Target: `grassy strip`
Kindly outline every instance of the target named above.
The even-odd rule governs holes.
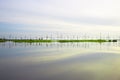
[[[4,40],[0,40],[0,42],[7,42]]]
[[[100,42],[98,43],[105,42],[109,42],[107,40],[103,40],[97,39],[99,40],[59,40],[56,42],[62,42],[60,43],[69,42]]]
[[[11,40],[7,39],[0,39],[0,42],[4,42],[9,41],[21,43],[25,42],[29,43],[40,42],[58,42],[62,43],[71,42],[96,42],[100,43],[105,42],[117,42],[117,40],[104,40],[100,39],[94,40],[41,40],[27,39],[9,39]]]
[[[0,39],[0,42],[6,42],[6,40],[4,39]]]
[[[9,40],[11,41],[21,43],[25,42],[29,43],[38,42],[52,42],[52,40],[35,40],[31,39],[33,40],[26,39],[18,40],[20,39],[16,39],[14,40]]]

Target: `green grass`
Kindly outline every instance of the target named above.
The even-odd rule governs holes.
[[[59,40],[56,42],[62,42],[60,43],[69,42],[100,42],[98,43],[105,42],[109,42],[107,40],[103,40],[97,39],[99,40]]]
[[[52,42],[52,40],[39,40],[27,39],[21,39],[23,40],[17,39],[12,39],[14,40],[9,40],[11,41],[21,43],[25,42],[29,43],[38,42]]]
[[[0,39],[0,42],[6,42],[6,40],[4,39]]]
[[[117,40],[109,40],[99,39],[93,40],[95,39],[91,40],[93,39],[89,40],[90,39],[86,40],[88,39],[84,40],[42,40],[36,39],[38,40],[32,39],[9,39],[11,40],[7,39],[0,39],[0,42],[4,42],[9,41],[20,43],[32,43],[36,42],[34,43],[39,42],[49,42],[47,43],[54,42],[58,42],[62,43],[73,42],[95,42],[99,43],[108,42],[117,42]]]

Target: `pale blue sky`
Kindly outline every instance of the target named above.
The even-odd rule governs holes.
[[[120,1],[118,0],[0,0],[0,32],[23,32],[38,31],[36,32],[43,31],[53,31],[72,32],[120,32]]]

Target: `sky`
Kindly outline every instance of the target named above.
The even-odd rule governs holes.
[[[115,33],[120,32],[120,0],[0,0],[0,32],[6,32],[4,33],[13,32],[70,32],[75,33],[79,32],[83,33],[85,32],[102,33],[106,32],[111,33]]]

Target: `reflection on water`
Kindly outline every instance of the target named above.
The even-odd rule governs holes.
[[[48,47],[53,47],[62,48],[66,47],[69,48],[67,47],[78,48],[92,48],[92,47],[96,48],[100,48],[101,46],[101,48],[105,46],[106,46],[106,48],[113,46],[111,47],[115,46],[113,47],[117,46],[115,47],[120,47],[120,42],[108,42],[102,43],[88,42],[80,42],[82,43],[78,42],[74,42],[62,43],[57,42],[49,43],[42,42],[44,43],[22,43],[8,42],[2,42],[4,43],[0,43],[0,47],[4,47],[5,49],[5,47],[9,48],[20,47],[35,47],[33,46],[37,47],[35,46]]]
[[[120,80],[120,44],[119,42],[115,43],[69,43],[22,43],[17,43],[8,42],[4,43],[0,43],[0,80]]]

